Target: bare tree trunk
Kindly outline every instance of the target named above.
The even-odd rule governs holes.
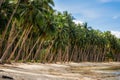
[[[81,61],[81,57],[83,49],[79,47],[78,51],[79,49],[78,58],[77,62],[80,62]]]
[[[46,54],[45,55],[44,62],[46,62],[46,60],[50,51],[50,50],[52,47],[55,41],[55,38],[52,42],[52,43],[47,50]]]
[[[69,62],[69,50],[70,46],[67,46],[67,50],[66,53],[67,51],[67,55],[66,58],[67,58],[66,61]]]
[[[74,54],[75,53],[73,57],[75,62],[77,62],[78,56],[78,50],[77,52],[78,48],[76,44],[75,50]]]
[[[70,63],[72,61],[75,49],[76,43],[73,48],[72,52],[70,56]]]
[[[33,46],[28,55],[24,60],[24,61],[28,60],[32,53],[35,47],[38,43],[40,41],[40,37],[39,37]]]
[[[11,30],[10,30],[10,33],[8,38],[8,41],[7,41],[7,47],[4,53],[3,53],[3,56],[1,57],[1,61],[4,61],[4,59],[5,59],[11,46],[11,47],[15,39],[17,38],[17,36],[18,36],[19,32],[17,34],[15,33],[15,23],[16,23],[16,21],[13,22]],[[15,34],[16,34],[16,35]]]
[[[41,49],[41,47],[44,41],[44,39],[42,39],[41,43],[40,43],[38,48],[33,59],[34,61],[36,59]]]
[[[16,45],[9,58],[8,59],[9,62],[13,56],[14,56],[15,52],[23,38],[24,34],[25,36],[26,30],[27,29],[25,29],[22,34],[19,40]]]
[[[0,49],[2,48],[3,42],[5,38],[5,36],[7,32],[9,26],[15,13],[16,12],[20,2],[20,0],[19,0],[11,16],[10,17],[10,18],[6,26],[4,32],[3,30],[2,37],[0,47]],[[1,6],[1,5],[3,1],[4,0],[2,0],[0,4],[0,8]],[[1,51],[0,54],[2,54],[2,50],[1,49],[0,51]]]
[[[10,31],[7,43],[7,47],[15,35],[14,34],[16,33],[15,28],[16,21],[14,21],[12,25],[11,31]]]
[[[7,47],[1,59],[1,62],[2,64],[5,59],[10,48],[14,42],[17,37],[19,33],[17,33],[17,34],[13,39],[9,45]]]
[[[60,48],[58,52],[58,54],[59,58],[58,56],[58,62],[60,62],[61,64],[62,60],[62,49]]]
[[[52,52],[50,60],[47,62],[49,63],[53,61],[54,56],[56,52],[56,50]]]
[[[66,45],[65,50],[63,53],[62,60],[64,64],[67,60],[67,49],[68,45],[67,47]]]
[[[22,45],[21,43],[20,50],[19,49],[18,54],[16,58],[15,57],[15,61],[18,61],[20,55],[22,50],[22,48],[25,42],[28,37],[29,33],[30,35],[31,30],[33,27],[32,25],[29,30],[28,28],[28,32],[27,33],[23,38]]]

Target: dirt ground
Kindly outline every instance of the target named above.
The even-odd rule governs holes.
[[[98,63],[83,62],[81,63],[66,63],[60,64],[62,63],[50,64],[34,63],[16,63],[0,65],[0,80],[120,80],[120,62]],[[6,78],[9,77],[14,79],[10,79]],[[4,76],[8,76],[6,77],[2,77]]]

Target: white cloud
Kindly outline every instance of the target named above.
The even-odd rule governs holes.
[[[83,22],[79,20],[73,20],[73,22],[75,22],[77,24],[83,24]]]
[[[111,31],[111,34],[115,35],[117,38],[120,38],[120,31]]]

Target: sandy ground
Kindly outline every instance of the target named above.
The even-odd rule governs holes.
[[[53,64],[49,64],[33,63],[16,63],[0,65],[0,80],[13,80],[11,79],[3,79],[2,76],[6,76],[11,77],[15,80],[120,80],[120,62],[116,62],[102,63],[95,63],[86,62],[82,63],[66,63],[60,64],[62,63]],[[118,67],[116,68],[118,69],[114,70],[108,68],[113,68]]]

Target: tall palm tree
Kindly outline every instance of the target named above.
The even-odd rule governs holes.
[[[9,27],[13,17],[16,12],[20,2],[20,0],[19,0],[15,7],[15,9],[14,9],[12,14],[11,15],[9,20],[6,26],[4,31],[3,32],[2,37],[2,41],[1,42],[3,43],[5,36],[7,32],[8,28]],[[5,52],[4,52],[1,58],[1,64],[3,62],[7,55],[7,53],[9,49]],[[2,44],[1,45],[2,47]]]
[[[33,26],[34,29],[35,27],[39,29],[42,29],[40,28],[44,27],[46,14],[47,16],[52,10],[53,12],[53,10],[50,5],[49,3],[53,4],[52,3],[52,0],[51,0],[47,2],[47,0],[42,1],[36,0],[32,1],[26,2],[26,0],[24,6],[22,3],[20,7],[21,8],[23,8],[18,12],[20,13],[22,18],[20,19],[24,20],[22,22],[23,26],[26,26],[27,25],[28,29]],[[22,44],[20,50],[19,49],[18,54],[16,58],[16,62],[19,58],[20,54],[22,50],[23,45],[28,37],[28,36],[32,29],[30,28],[31,29],[27,31],[30,31],[25,33],[29,33],[24,37],[27,37],[23,39]],[[18,44],[14,50],[14,52],[12,52],[12,56],[8,59],[10,60],[15,52],[19,44]],[[24,30],[26,29],[25,27]],[[25,23],[26,25],[24,25]],[[44,29],[46,29],[45,27]]]

